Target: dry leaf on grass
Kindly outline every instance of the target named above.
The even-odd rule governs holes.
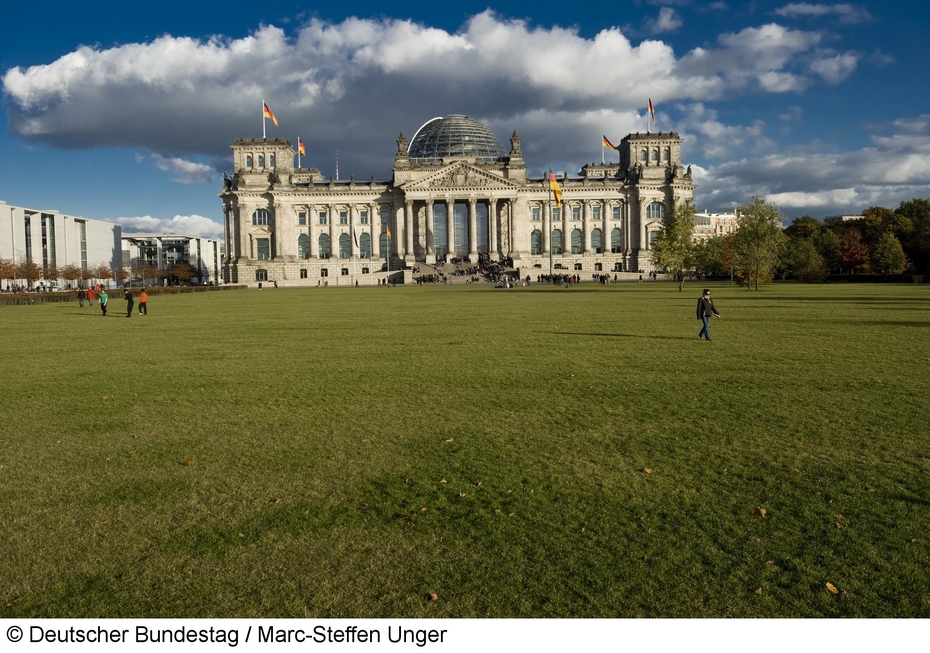
[[[439,599],[438,595],[435,593],[430,593],[429,597],[430,601],[438,601]]]
[[[651,474],[654,473],[654,470],[650,468],[645,468],[644,467],[643,472],[647,474]]]
[[[192,465],[192,461],[190,459],[186,459],[182,462],[184,466],[188,466]]]
[[[832,583],[828,582],[826,584],[826,589],[833,594],[839,594],[839,591]]]
[[[766,517],[767,513],[766,509],[765,509],[761,507],[756,507],[755,510],[755,514],[760,516],[762,517]]]
[[[764,592],[760,586],[756,591],[755,589],[755,594],[760,595]]]

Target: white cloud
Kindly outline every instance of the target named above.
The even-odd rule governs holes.
[[[659,14],[656,18],[646,19],[645,24],[647,31],[652,34],[658,34],[666,32],[675,32],[684,22],[674,9],[670,7],[661,7]]]
[[[230,142],[258,134],[262,98],[270,104],[281,126],[268,125],[268,136],[295,139],[299,132],[308,146],[308,164],[326,167],[338,148],[341,166],[359,176],[382,175],[392,165],[394,135],[403,130],[410,135],[426,118],[460,112],[501,128],[502,141],[517,127],[526,142],[538,144],[541,159],[584,160],[587,146],[578,141],[569,152],[554,149],[562,130],[580,134],[576,121],[603,112],[626,117],[614,124],[635,126],[632,116],[641,115],[647,92],[658,103],[712,101],[740,94],[797,92],[811,83],[811,77],[831,73],[826,63],[817,72],[810,69],[821,35],[770,24],[721,35],[714,46],[695,49],[680,56],[663,40],[632,42],[617,28],[606,29],[587,39],[574,29],[534,27],[522,20],[506,20],[488,10],[469,19],[456,34],[398,19],[349,19],[336,24],[313,20],[290,33],[269,25],[240,40],[216,36],[206,41],[165,35],[150,42],[106,48],[83,47],[49,64],[7,70],[3,78],[11,133],[60,148],[139,147],[161,155],[160,165],[186,184],[210,178],[206,165],[190,163],[202,156],[228,161]],[[670,26],[677,15],[669,8],[664,25]],[[529,125],[519,121],[528,114],[539,118]],[[840,75],[843,66],[835,64],[833,74]],[[590,131],[614,127],[608,123]]]
[[[185,216],[177,215],[169,219],[160,219],[149,216],[133,217],[120,217],[113,221],[121,225],[124,234],[143,233],[168,233],[221,239],[223,235],[223,228],[221,224],[202,216],[196,215]]]
[[[829,51],[816,53],[817,58],[810,64],[810,70],[820,75],[827,83],[836,84],[843,80],[851,74],[857,66],[859,55],[853,52],[848,52],[843,54],[839,54]]]
[[[814,4],[802,2],[800,3],[791,3],[775,11],[776,15],[792,18],[809,17],[836,16],[843,23],[856,23],[865,22],[873,18],[865,8],[845,3],[833,4]]]
[[[178,157],[165,157],[154,152],[152,156],[156,161],[157,167],[164,171],[182,175],[170,181],[184,184],[203,183],[211,183],[216,177],[216,171],[209,165],[188,161]]]

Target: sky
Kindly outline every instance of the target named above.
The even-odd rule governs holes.
[[[230,146],[236,139],[262,137],[261,101],[271,106],[280,126],[266,122],[267,135],[307,144],[301,165],[346,178],[389,180],[399,132],[410,138],[423,123],[438,115],[464,114],[489,126],[508,151],[511,132],[518,131],[530,175],[540,176],[545,168],[576,174],[585,163],[601,162],[601,134],[615,143],[632,131],[676,131],[684,138],[681,160],[692,168],[698,209],[723,212],[760,194],[777,204],[786,218],[858,213],[868,206],[897,207],[902,200],[930,196],[929,3],[916,1],[843,3],[668,0],[616,0],[599,3],[523,1],[302,4],[290,1],[195,3],[172,0],[132,5],[112,1],[79,3],[54,1],[6,3],[0,13],[5,30],[0,42],[0,84],[6,130],[0,142],[0,199],[10,204],[121,223],[125,231],[179,232],[214,237],[220,236],[222,174],[233,170]],[[647,125],[648,98],[656,108],[656,125]]]

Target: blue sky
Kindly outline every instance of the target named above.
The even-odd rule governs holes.
[[[261,137],[261,99],[274,109],[280,126],[267,125],[268,136],[305,140],[309,153],[301,162],[333,175],[338,151],[340,177],[388,179],[399,131],[410,137],[423,122],[437,115],[464,114],[488,124],[504,144],[518,130],[531,175],[548,166],[575,173],[584,163],[601,160],[600,134],[616,142],[627,133],[646,129],[645,102],[651,96],[658,112],[655,130],[679,132],[685,139],[682,161],[693,166],[698,208],[722,211],[759,193],[768,196],[789,217],[857,212],[870,205],[896,206],[901,200],[930,196],[930,116],[928,80],[930,9],[927,2],[854,3],[616,0],[610,3],[522,2],[488,3],[332,3],[311,8],[294,2],[194,3],[169,1],[128,6],[121,2],[9,3],[0,11],[6,30],[0,42],[0,70],[6,126],[0,159],[0,198],[8,203],[121,222],[127,230],[166,230],[219,235],[221,173],[231,170],[230,144],[239,137]]]

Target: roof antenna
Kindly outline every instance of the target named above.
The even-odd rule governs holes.
[[[336,150],[335,171],[335,176],[337,182],[339,179],[339,173],[338,154],[338,150]]]

